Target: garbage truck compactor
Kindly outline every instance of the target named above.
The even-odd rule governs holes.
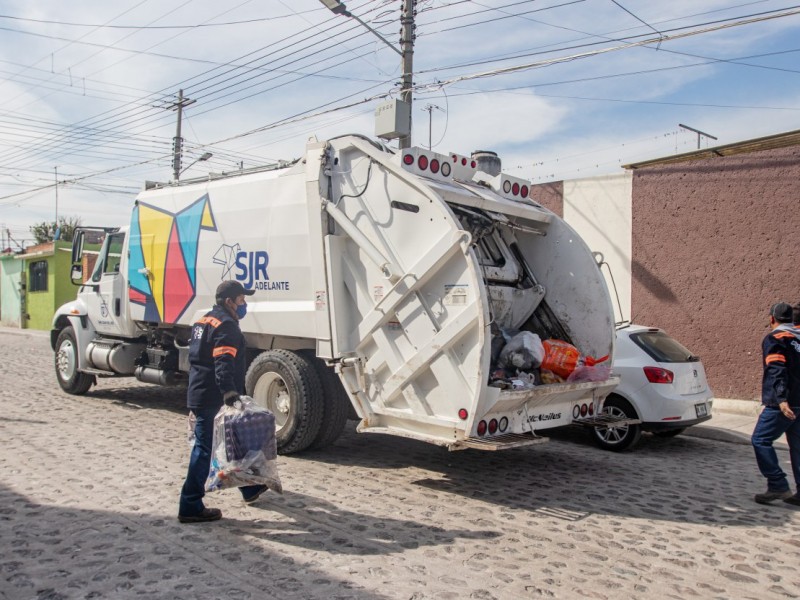
[[[107,230],[92,273],[82,274],[81,260],[88,231],[77,231],[73,246],[73,281],[81,284],[76,300],[58,309],[51,334],[58,382],[67,393],[84,394],[99,377],[133,376],[144,382],[169,385],[187,380],[190,327],[213,306],[215,289],[222,280],[235,279],[257,293],[248,299],[248,314],[240,323],[248,344],[247,393],[275,413],[279,451],[286,453],[327,445],[340,434],[348,418],[359,418],[358,431],[396,434],[454,448],[498,449],[536,443],[547,429],[579,421],[596,424],[605,417],[597,409],[619,380],[600,369],[582,381],[563,381],[528,364],[502,364],[497,355],[519,331],[571,343],[585,356],[601,357],[613,354],[614,318],[608,290],[591,250],[561,218],[530,200],[528,182],[504,174],[469,156],[435,154],[418,148],[394,151],[360,136],[346,136],[323,142],[309,141],[304,158],[284,167],[257,169],[150,187],[137,196],[129,227]]]

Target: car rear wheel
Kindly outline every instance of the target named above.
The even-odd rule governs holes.
[[[641,436],[641,428],[639,424],[627,424],[618,426],[595,427],[593,431],[593,438],[599,447],[611,451],[621,451],[636,446]],[[624,399],[617,396],[611,396],[604,402],[604,412],[614,417],[622,417],[634,419],[638,418],[634,408]]]
[[[687,428],[678,428],[676,429],[672,429],[660,431],[652,432],[656,436],[666,438],[672,438],[677,436],[683,433]]]

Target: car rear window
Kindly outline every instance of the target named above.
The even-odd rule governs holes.
[[[677,341],[662,331],[649,331],[645,332],[630,334],[630,338],[649,355],[658,362],[666,363],[687,362],[694,362],[699,361],[699,357],[695,356],[686,348]]]

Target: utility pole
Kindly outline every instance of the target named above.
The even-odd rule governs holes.
[[[402,54],[402,72],[401,99],[409,104],[409,135],[399,138],[398,143],[400,149],[410,148],[411,144],[411,132],[413,121],[412,91],[413,85],[413,48],[415,36],[415,25],[414,21],[416,0],[403,0],[401,20],[401,35],[400,42]]]
[[[183,108],[197,102],[194,100],[184,98],[182,89],[180,88],[177,102],[173,104],[170,108],[177,111],[177,120],[176,135],[174,139],[173,172],[173,180],[178,182],[181,170],[182,148],[183,139],[181,135],[182,115]]]
[[[55,228],[58,229],[58,182],[57,167],[58,166],[54,167],[55,179]],[[55,230],[54,233],[55,236]]]
[[[429,141],[428,146],[430,152],[432,149],[432,111],[435,109],[442,110],[441,107],[429,103],[422,109],[429,113]]]
[[[718,138],[714,136],[683,124],[679,124],[679,127],[693,132],[697,134],[697,149],[699,150],[701,147],[701,135],[714,140],[717,140]]]

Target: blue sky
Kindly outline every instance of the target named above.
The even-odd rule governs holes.
[[[196,102],[183,111],[184,167],[207,151],[214,156],[187,169],[184,178],[298,157],[310,135],[322,138],[351,132],[373,135],[372,115],[381,95],[397,96],[401,72],[399,56],[353,20],[331,14],[316,0],[235,0],[225,3],[202,0],[74,0],[67,2],[0,1],[0,223],[17,240],[30,239],[29,225],[56,217],[55,168],[58,172],[58,215],[82,218],[87,225],[125,225],[134,197],[146,180],[167,181],[172,173],[170,153],[176,124],[172,107],[179,89]],[[683,123],[719,138],[701,138],[703,148],[800,128],[800,12],[800,6],[782,1],[507,0],[419,0],[415,52],[414,144],[428,146],[430,113],[432,146],[441,153],[491,149],[501,154],[505,171],[538,183],[618,172],[623,164],[696,149],[697,135],[679,128]],[[351,0],[346,6],[394,42],[398,41],[399,0]]]

